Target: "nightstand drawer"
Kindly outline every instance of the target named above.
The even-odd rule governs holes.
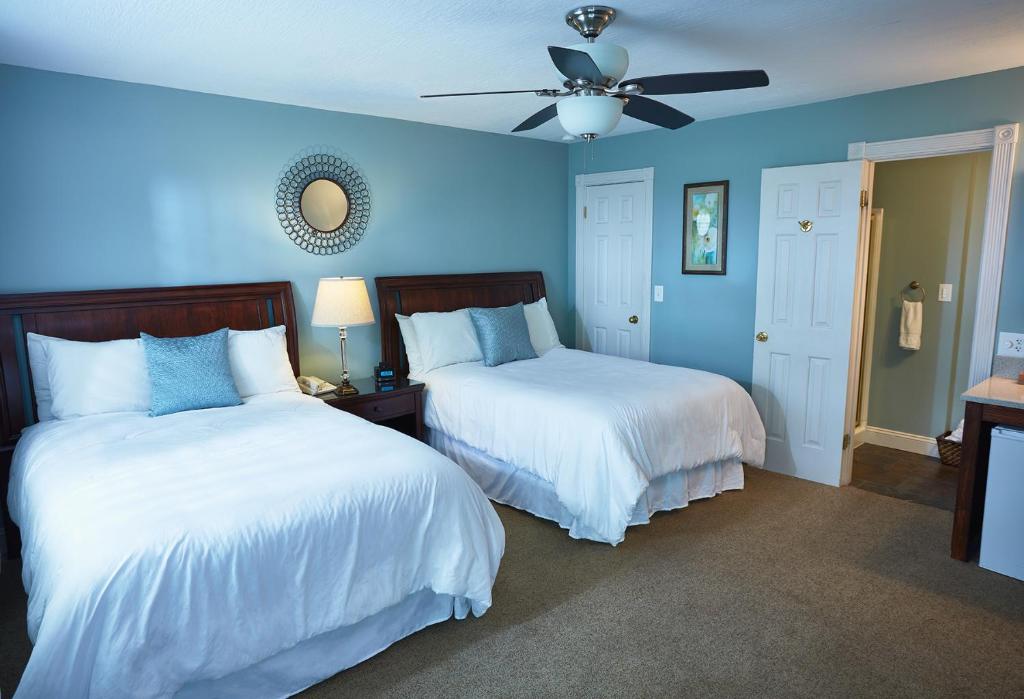
[[[351,380],[352,385],[359,392],[339,395],[336,391],[318,397],[332,407],[388,427],[420,440],[424,438],[424,428],[422,418],[422,400],[424,384],[404,379],[397,380],[394,387],[389,389],[376,384],[372,378]]]
[[[376,421],[415,412],[416,395],[411,393],[402,393],[391,396],[382,395],[373,399],[338,406],[346,411],[372,421]]]

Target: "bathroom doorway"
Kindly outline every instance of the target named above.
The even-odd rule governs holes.
[[[960,394],[969,387],[971,350],[991,157],[989,151],[875,163],[869,233],[859,382],[857,389],[852,486],[952,510],[955,498],[957,475],[955,467],[940,464],[936,438],[955,429],[964,415]]]

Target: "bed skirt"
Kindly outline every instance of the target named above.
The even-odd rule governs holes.
[[[288,697],[378,654],[394,643],[430,625],[444,621],[452,617],[465,618],[469,610],[467,600],[422,589],[402,601],[354,624],[314,637],[249,667],[221,678],[187,684],[174,697],[194,699],[217,697],[221,699],[250,699],[254,697]]]
[[[526,511],[536,516],[555,522],[574,538],[610,543],[581,522],[559,501],[553,485],[532,473],[496,459],[442,432],[427,428],[428,442],[436,449],[457,463],[472,477],[491,500]],[[737,458],[700,465],[692,469],[673,472],[652,480],[637,502],[628,526],[647,524],[654,513],[687,507],[690,501],[710,498],[725,491],[744,489],[744,474],[741,460]]]

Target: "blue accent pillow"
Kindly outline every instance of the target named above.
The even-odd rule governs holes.
[[[485,365],[491,367],[517,360],[536,358],[537,356],[529,337],[529,330],[522,303],[518,303],[514,306],[495,308],[469,308],[468,311],[479,341]]]
[[[151,385],[151,417],[185,411],[238,405],[242,402],[232,375],[228,352],[228,328],[193,337],[162,338],[140,333]]]

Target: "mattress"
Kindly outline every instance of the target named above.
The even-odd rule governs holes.
[[[383,648],[397,636],[446,617],[483,614],[491,604],[491,589],[504,548],[504,531],[492,507],[475,483],[456,465],[420,442],[295,393],[250,398],[244,405],[151,418],[139,413],[103,415],[37,424],[24,431],[13,459],[9,506],[23,539],[23,579],[29,595],[28,631],[35,646],[17,692],[18,697],[229,695],[210,689],[226,678],[270,696],[295,692]],[[324,649],[375,615],[386,623],[375,633],[355,635],[354,655],[324,656]],[[264,673],[263,681],[245,675],[250,667]]]
[[[708,372],[661,365],[557,347],[538,358],[488,367],[477,361],[443,367],[416,378],[426,381],[425,422],[429,428],[507,466],[531,474],[550,487],[582,536],[613,544],[620,542],[653,481],[711,464],[763,464],[765,441],[764,429],[751,397],[733,380]]]

